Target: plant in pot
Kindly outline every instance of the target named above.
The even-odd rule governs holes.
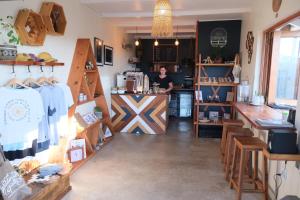
[[[5,18],[0,18],[0,60],[15,60],[15,59],[17,55],[17,45],[21,44],[20,43],[20,39],[15,30],[15,28],[12,22],[13,21],[13,17],[12,16],[8,16],[4,19]]]
[[[102,117],[102,111],[100,107],[96,106],[94,109],[94,113],[97,117],[98,119],[102,119],[103,115]]]

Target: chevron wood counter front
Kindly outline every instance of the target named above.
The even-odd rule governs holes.
[[[169,98],[168,95],[157,94],[157,95],[131,94],[112,94],[112,121],[115,132],[136,133],[144,134],[142,133],[153,134],[164,134],[166,131],[168,123],[168,102]]]

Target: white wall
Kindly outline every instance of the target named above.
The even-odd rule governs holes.
[[[243,18],[242,31],[241,42],[242,64],[243,69],[242,72],[242,79],[248,79],[253,87],[254,87],[253,92],[258,90],[259,82],[259,72],[261,64],[261,55],[262,47],[263,31],[277,22],[295,13],[300,10],[300,4],[299,0],[294,0],[282,1],[282,5],[279,14],[278,18],[275,18],[275,14],[272,10],[272,0],[252,0],[252,12],[244,15]],[[279,192],[279,199],[286,195],[295,195],[300,196],[300,171],[295,166],[295,162],[288,162],[287,170],[288,170],[287,178],[288,179],[284,180]],[[247,51],[245,46],[247,33],[249,31],[253,31],[254,37],[254,50],[251,64],[247,64]],[[274,190],[274,183],[273,176],[277,169],[280,173],[284,166],[284,162],[277,163],[272,161],[270,164],[270,170],[269,179],[272,190]],[[299,130],[300,127],[300,102],[298,100],[296,125]],[[256,136],[261,136],[267,133],[259,132],[255,130]],[[300,99],[300,96],[297,98]]]
[[[67,80],[72,61],[77,38],[90,38],[92,43],[95,36],[103,40],[105,44],[114,47],[114,66],[105,66],[100,68],[100,73],[108,104],[110,106],[110,89],[115,83],[115,74],[121,72],[130,68],[127,62],[128,58],[131,56],[132,52],[127,50],[122,49],[122,42],[127,40],[126,35],[123,30],[114,27],[112,23],[96,15],[92,10],[81,4],[79,0],[53,0],[63,6],[67,21],[67,28],[64,36],[51,36],[47,35],[44,45],[40,47],[21,46],[17,48],[20,53],[39,53],[45,51],[49,52],[52,56],[65,63],[64,67],[55,68],[54,72],[56,77],[62,82],[66,82]],[[41,6],[42,0],[25,0],[23,1],[10,1],[0,2],[0,17],[5,17],[9,15],[16,17],[19,9],[28,8],[34,11],[39,12]],[[2,85],[10,79],[11,68],[7,66],[1,66],[0,81],[0,85]],[[16,67],[16,73],[18,78],[22,79],[26,79],[28,75],[26,67]],[[38,68],[31,67],[33,73],[33,77],[37,77],[41,76],[40,72]]]

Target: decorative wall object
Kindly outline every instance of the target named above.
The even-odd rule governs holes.
[[[102,40],[98,38],[94,37],[94,52],[96,60],[97,66],[103,66],[103,65],[104,61],[103,63],[104,58],[103,53],[103,40]]]
[[[154,12],[152,28],[152,36],[157,38],[158,37],[169,37],[173,36],[173,30],[172,13],[172,9],[169,0],[157,0],[155,5]]]
[[[282,0],[273,0],[272,2],[272,6],[273,12],[277,13],[276,14],[275,16],[277,19],[278,15],[278,12],[281,6]]]
[[[225,47],[227,43],[227,31],[223,28],[217,27],[219,28],[216,28],[211,31],[210,38],[210,43],[212,47],[216,47],[221,48]]]
[[[253,32],[251,31],[250,30],[247,34],[246,47],[246,48],[248,52],[248,64],[250,64],[252,59],[253,50],[254,40]]]
[[[34,46],[43,46],[46,35],[46,29],[42,18],[41,15],[29,9],[23,9],[18,12],[18,14],[15,23],[15,27],[18,34],[20,38],[21,44],[25,45]]]
[[[108,46],[104,45],[104,65],[108,65],[113,66],[113,47]]]
[[[47,34],[54,35],[64,35],[64,34],[66,27],[67,22],[66,19],[64,12],[63,7],[56,3],[52,2],[44,2],[41,7],[40,11],[40,15],[41,15],[45,24],[46,30],[47,30]]]

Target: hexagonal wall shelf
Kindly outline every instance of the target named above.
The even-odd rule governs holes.
[[[67,24],[64,12],[63,7],[53,2],[44,2],[41,7],[40,11],[40,15],[42,15],[46,28],[48,34],[53,35],[64,35],[65,30],[66,28],[66,24]]]
[[[41,15],[29,9],[23,9],[18,12],[18,14],[15,23],[15,27],[18,34],[20,38],[20,40],[23,45],[36,46],[42,46],[44,43],[46,35],[46,29],[42,18]]]

